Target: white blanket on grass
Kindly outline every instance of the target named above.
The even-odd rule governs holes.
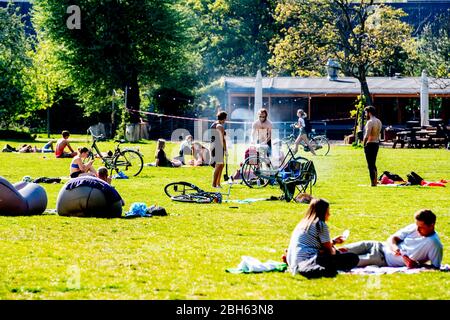
[[[425,271],[433,271],[433,269],[421,268],[408,269],[407,267],[380,267],[372,265],[373,266],[367,266],[363,268],[354,268],[347,272],[341,271],[338,273],[347,274],[372,275],[392,274],[397,273],[414,274],[419,273]],[[450,271],[450,266],[446,264],[441,266],[440,271],[446,272]]]

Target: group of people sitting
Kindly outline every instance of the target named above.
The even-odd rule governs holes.
[[[415,222],[399,230],[388,238],[386,242],[374,241],[361,241],[336,248],[335,244],[342,244],[345,240],[345,236],[339,236],[331,239],[327,222],[330,217],[330,205],[325,199],[313,198],[304,216],[295,228],[291,236],[289,246],[284,257],[289,269],[292,274],[301,274],[309,278],[325,276],[334,276],[339,270],[348,271],[353,268],[374,265],[380,267],[397,267],[418,268],[422,267],[436,269],[440,268],[443,255],[443,246],[435,229],[436,216],[431,210],[425,209],[417,211],[414,215]]]
[[[166,141],[165,139],[158,139],[156,151],[155,156],[155,166],[162,167],[179,167],[183,165],[199,166],[210,165],[211,158],[209,149],[199,142],[193,140],[192,135],[187,135],[180,145],[179,154],[178,156],[171,159],[168,158],[165,151]],[[187,157],[191,157],[191,159],[187,160]]]

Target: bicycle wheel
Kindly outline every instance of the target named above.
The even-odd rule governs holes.
[[[169,198],[180,196],[183,195],[190,195],[199,193],[204,191],[198,187],[193,184],[187,182],[181,181],[180,182],[176,182],[170,183],[165,186],[164,191]]]
[[[118,172],[122,171],[129,176],[136,176],[142,171],[143,165],[143,160],[141,154],[136,151],[132,150],[125,150],[120,152],[120,154],[115,158],[114,163],[115,170]]]
[[[314,147],[315,152],[317,155],[324,156],[328,154],[330,149],[330,145],[328,139],[324,136],[317,136],[315,137],[314,137],[309,141],[312,147]]]
[[[257,156],[253,156],[247,158],[241,168],[241,175],[242,179],[247,186],[251,188],[262,188],[268,185],[270,181],[274,180],[274,177],[276,172],[273,168],[269,158],[261,157]]]
[[[180,194],[182,195],[173,196],[172,195],[171,200],[180,202],[191,203],[210,203],[212,202],[212,198],[205,196],[193,194]]]

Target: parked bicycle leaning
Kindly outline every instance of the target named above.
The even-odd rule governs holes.
[[[117,144],[114,150],[114,152],[110,151],[106,154],[100,151],[97,142],[104,139],[103,135],[98,136],[94,135],[89,129],[89,131],[93,139],[93,142],[91,146],[91,151],[89,155],[91,159],[95,158],[100,158],[103,164],[107,169],[111,171],[111,175],[113,170],[117,172],[117,173],[122,172],[128,176],[136,176],[142,171],[143,167],[143,157],[141,153],[137,150],[129,148],[120,148],[120,144],[124,143],[126,140],[114,140]]]

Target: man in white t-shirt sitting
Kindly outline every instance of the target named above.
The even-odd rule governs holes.
[[[415,223],[404,227],[388,238],[387,242],[369,241],[362,241],[346,245],[345,247],[338,249],[342,252],[351,252],[357,254],[359,258],[358,267],[364,267],[370,265],[397,267],[419,268],[424,267],[439,269],[441,264],[443,253],[443,246],[435,229],[436,216],[431,210],[423,209],[418,211],[414,215],[415,219]],[[430,262],[430,264],[425,263]]]

